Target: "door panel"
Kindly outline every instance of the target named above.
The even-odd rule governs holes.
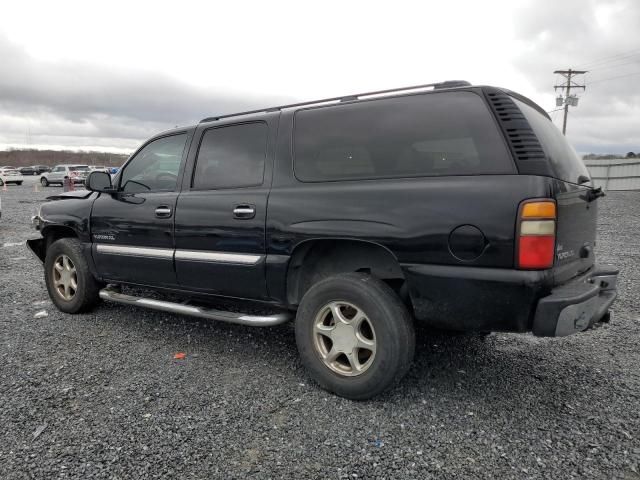
[[[116,194],[112,195],[102,194],[95,200],[91,218],[91,227],[94,259],[98,270],[104,278],[111,280],[162,286],[175,285],[175,272],[173,266],[173,217],[157,218],[155,211],[160,207],[167,207],[174,211],[177,197],[177,192],[162,192],[158,193]]]
[[[107,280],[166,287],[177,285],[173,261],[174,253],[174,240],[173,235],[176,204],[187,148],[193,129],[154,139],[142,147],[123,168],[117,179],[117,193],[100,195],[94,202],[91,217],[92,252],[97,269],[101,276]]]
[[[175,262],[178,281],[182,287],[223,295],[247,298],[263,298],[265,291],[264,254],[265,250],[264,235],[264,228],[266,216],[266,189],[259,188],[251,191],[232,190],[182,193],[178,201],[176,219],[176,251]],[[255,216],[249,219],[237,219],[233,212],[237,205],[248,204],[254,206]]]
[[[260,117],[260,122],[248,118],[244,123],[198,127],[194,141],[199,147],[190,152],[187,169],[194,169],[194,177],[185,180],[176,208],[175,231],[175,264],[178,283],[182,288],[231,297],[262,299],[267,298],[265,274],[265,229],[267,200],[271,178],[272,153],[279,113]]]

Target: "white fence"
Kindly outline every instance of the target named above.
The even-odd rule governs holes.
[[[584,161],[590,173],[594,186],[601,186],[603,190],[640,190],[640,159],[620,159],[600,160],[590,159]]]

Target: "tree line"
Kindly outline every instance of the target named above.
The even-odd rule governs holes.
[[[82,164],[100,166],[109,166],[120,167],[130,155],[102,152],[95,152],[65,151],[26,149],[9,149],[11,150],[0,151],[0,166],[8,166],[19,167],[35,165],[46,165],[51,167],[60,164]]]
[[[627,155],[621,154],[598,154],[590,153],[583,156],[583,159],[609,159],[632,158],[640,158],[640,153],[636,153],[632,151],[625,154]]]

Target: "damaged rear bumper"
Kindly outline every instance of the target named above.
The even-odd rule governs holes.
[[[552,290],[551,294],[539,300],[535,313],[533,324],[533,333],[538,336],[564,336],[583,331],[608,318],[607,312],[617,295],[617,283],[618,269],[610,266],[602,265],[595,267],[586,274]]]

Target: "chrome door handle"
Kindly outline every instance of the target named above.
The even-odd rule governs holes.
[[[171,208],[167,206],[160,206],[156,208],[155,213],[156,217],[161,218],[167,218],[171,217]]]
[[[256,213],[254,205],[238,205],[233,209],[234,218],[241,219],[249,219],[254,218]]]

